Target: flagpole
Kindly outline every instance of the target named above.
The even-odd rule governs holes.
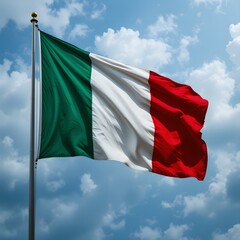
[[[35,150],[34,152],[35,144],[35,140],[34,142],[35,134],[35,82],[35,31],[36,25],[38,21],[36,18],[38,13],[34,12],[31,15],[32,17],[31,21],[32,25],[32,74],[31,95],[31,103],[30,124],[30,147],[29,168],[29,223],[28,234],[29,240],[34,240],[35,238]]]

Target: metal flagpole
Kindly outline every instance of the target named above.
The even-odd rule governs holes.
[[[29,225],[28,234],[29,240],[34,240],[35,238],[35,150],[34,152],[35,144],[35,140],[34,142],[35,134],[35,33],[36,25],[38,21],[36,18],[38,13],[34,12],[33,12],[31,16],[32,16],[31,22],[32,24],[32,76],[31,97],[31,104],[30,125],[30,149],[29,170]]]

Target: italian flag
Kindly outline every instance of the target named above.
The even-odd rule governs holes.
[[[92,53],[87,52],[39,30],[40,35],[42,80],[41,91],[41,105],[38,159],[54,157],[81,156],[102,160],[112,160],[119,161],[134,169],[152,172],[173,177],[195,177],[200,180],[204,180],[207,164],[207,150],[205,142],[201,138],[201,133],[208,104],[207,100],[203,99],[187,85],[180,84],[153,72],[126,65]]]

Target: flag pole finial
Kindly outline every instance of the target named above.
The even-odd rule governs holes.
[[[32,12],[31,16],[32,16],[31,22],[36,22],[37,24],[38,20],[36,18],[38,14],[36,13],[38,12]]]

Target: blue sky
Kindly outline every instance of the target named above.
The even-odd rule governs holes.
[[[197,240],[202,239],[225,240],[238,240],[240,235],[240,122],[240,1],[236,0],[151,0],[113,1],[107,0],[97,1],[23,0],[17,4],[12,0],[1,0],[0,5],[0,167],[0,239],[27,239],[28,215],[28,170],[29,148],[29,124],[31,49],[31,11],[38,11],[39,26],[42,30],[68,41],[84,49],[133,65],[156,71],[177,81],[188,84],[210,102],[202,137],[207,143],[209,155],[207,175],[203,182],[192,179],[176,179],[149,173],[137,172],[119,163],[103,161],[95,161],[85,158],[68,158],[39,160],[37,170],[36,239],[83,240],[123,239],[142,240]]]

